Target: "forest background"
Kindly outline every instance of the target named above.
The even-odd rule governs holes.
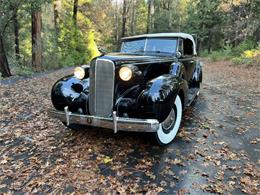
[[[67,66],[74,66],[87,63],[94,57],[99,55],[98,47],[104,48],[108,51],[115,51],[119,49],[121,37],[147,33],[168,32],[185,32],[197,35],[198,49],[201,56],[206,56],[214,60],[231,60],[235,64],[240,64],[250,66],[260,66],[260,0],[145,0],[18,0],[0,0],[0,78],[8,77],[12,75],[26,75],[51,69],[56,69]]]

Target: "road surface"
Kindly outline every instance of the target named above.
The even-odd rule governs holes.
[[[50,94],[51,87],[58,78],[71,72],[70,68],[47,73],[35,75],[31,78],[16,77],[1,81],[0,90],[0,192],[19,193],[27,192],[34,193],[70,193],[83,194],[88,193],[105,194],[111,193],[134,194],[222,194],[255,194],[259,194],[260,174],[260,128],[260,87],[260,69],[235,66],[228,62],[211,62],[205,59],[203,69],[204,80],[200,95],[196,102],[186,110],[181,129],[173,143],[165,147],[156,146],[147,134],[120,132],[116,135],[111,131],[97,129],[74,131],[67,129],[59,122],[48,117],[46,112],[47,108],[51,107]]]

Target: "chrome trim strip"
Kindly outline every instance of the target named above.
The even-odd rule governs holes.
[[[95,114],[96,111],[95,106],[95,81],[96,83],[95,74],[95,65],[93,61],[92,60],[91,65],[89,71],[89,95],[88,99],[89,101],[85,104],[88,104],[88,109],[89,113],[94,114]]]
[[[82,115],[69,112],[68,115],[69,120],[69,124],[78,124],[90,126],[116,130],[116,132],[120,131],[141,132],[155,132],[159,129],[159,124],[158,120],[154,119],[142,119],[130,118],[116,117],[115,119],[95,116],[89,115]],[[66,122],[66,112],[50,109],[47,114],[51,117],[58,119],[63,122]]]
[[[97,102],[96,99],[96,92],[97,86],[96,88],[97,78],[96,80],[97,76],[96,78],[97,73],[96,75],[97,69],[97,64],[98,58],[95,63],[95,74],[94,79],[95,77],[94,81],[95,79],[95,87],[94,96],[95,94],[94,98],[95,96],[94,100],[95,98],[94,105],[94,112],[96,115],[96,109],[97,111],[96,106],[97,105],[96,102]]]

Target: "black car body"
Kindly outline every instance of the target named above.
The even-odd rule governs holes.
[[[76,68],[74,75],[70,75],[60,79],[54,85],[51,94],[52,102],[55,108],[50,111],[51,116],[59,119],[66,125],[72,128],[77,124],[112,129],[116,132],[121,130],[124,131],[135,131],[150,132],[154,133],[157,139],[160,144],[169,144],[175,137],[180,125],[183,110],[192,102],[199,93],[200,85],[202,81],[202,70],[200,61],[197,59],[196,46],[193,36],[185,33],[160,33],[156,34],[149,34],[123,38],[120,53],[111,53],[94,58],[89,65]]]

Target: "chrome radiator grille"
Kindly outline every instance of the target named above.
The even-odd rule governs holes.
[[[90,78],[89,99],[89,110],[91,115],[94,115],[104,117],[108,117],[111,115],[113,106],[114,92],[114,85],[115,69],[114,64],[113,62],[109,60],[97,59],[95,64],[93,64],[90,68]]]

